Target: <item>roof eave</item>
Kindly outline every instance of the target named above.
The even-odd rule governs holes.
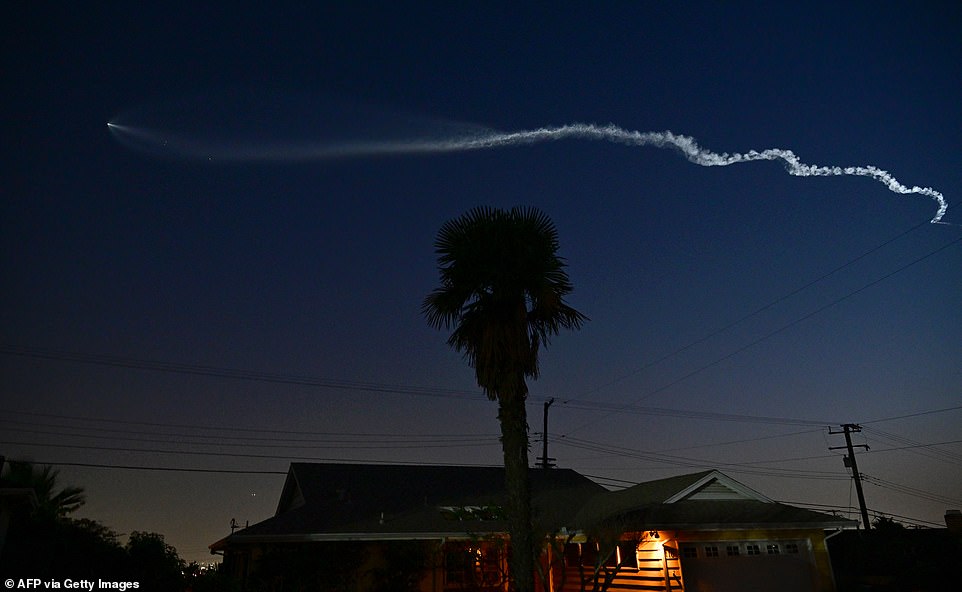
[[[857,521],[844,521],[804,522],[760,523],[756,522],[752,523],[661,523],[653,522],[646,525],[645,529],[656,530],[674,530],[694,532],[703,531],[748,530],[822,530],[855,528],[859,525]]]
[[[284,543],[326,542],[401,541],[430,540],[469,540],[487,536],[500,536],[506,534],[500,531],[470,533],[462,532],[405,532],[401,533],[383,532],[353,532],[273,535],[250,535],[236,534],[221,540],[210,547],[217,545],[219,550],[234,544]]]

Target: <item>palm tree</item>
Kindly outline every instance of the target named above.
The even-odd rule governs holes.
[[[453,329],[447,343],[460,352],[474,369],[478,383],[490,400],[498,400],[508,502],[508,527],[512,548],[511,570],[517,590],[525,592],[533,589],[535,546],[532,528],[528,474],[528,431],[525,403],[527,393],[526,378],[538,378],[538,350],[563,329],[578,329],[588,318],[563,302],[563,297],[572,291],[563,260],[557,254],[559,246],[557,232],[548,216],[536,209],[514,207],[510,211],[480,206],[446,223],[439,230],[435,244],[442,284],[425,299],[422,309],[429,323],[436,328]]]
[[[38,504],[36,511],[40,514],[55,518],[62,518],[80,508],[85,502],[84,488],[78,487],[65,487],[58,490],[58,482],[59,472],[48,465],[37,467],[33,463],[22,461],[7,461],[9,469],[3,479],[7,485],[32,489],[36,496]]]

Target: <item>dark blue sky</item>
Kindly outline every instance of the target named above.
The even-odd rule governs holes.
[[[697,3],[448,6],[342,3],[327,7],[16,4],[2,23],[5,86],[0,237],[2,241],[2,449],[8,457],[63,463],[284,472],[290,458],[500,464],[496,408],[476,392],[472,372],[420,315],[421,300],[438,282],[432,242],[441,223],[477,205],[540,207],[556,221],[575,290],[569,302],[592,319],[580,333],[560,335],[542,357],[542,379],[531,385],[530,424],[540,433],[542,403],[551,396],[552,452],[560,465],[607,479],[638,481],[714,466],[777,499],[847,507],[855,499],[827,425],[864,422],[858,441],[873,446],[859,466],[878,482],[865,485],[870,508],[932,522],[962,503],[962,411],[879,420],[960,406],[962,251],[962,231],[962,10],[956,3],[767,6]],[[906,185],[933,186],[950,202],[945,226],[928,224],[938,205],[926,196],[896,194],[867,177],[792,177],[775,161],[703,169],[672,151],[577,140],[465,153],[268,163],[231,163],[130,150],[107,132],[108,120],[190,135],[193,141],[266,144],[389,137],[475,126],[507,131],[583,122],[692,135],[703,147],[722,153],[785,147],[812,165],[878,165]],[[156,529],[190,559],[204,559],[205,545],[226,534],[230,518],[260,520],[273,512],[283,476],[152,471],[63,465],[63,478],[90,492],[85,514],[124,532]],[[778,300],[776,305],[704,341],[733,322]],[[793,292],[871,250],[869,254],[798,293]],[[892,451],[884,449],[943,442],[955,443]]]

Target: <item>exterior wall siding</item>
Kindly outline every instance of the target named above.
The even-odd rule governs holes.
[[[797,566],[798,573],[808,574],[800,577],[805,579],[797,589],[815,592],[835,592],[835,586],[830,559],[822,530],[791,530],[757,529],[749,530],[685,532],[679,536],[682,572],[685,568],[685,547],[693,545],[702,548],[711,543],[718,543],[719,559],[724,561],[727,556],[727,545],[740,544],[740,555],[736,560],[751,559],[744,546],[748,544],[758,545],[759,554],[755,559],[759,560],[758,571],[769,570],[769,553],[767,548],[769,544],[778,545],[780,555],[786,552],[786,545],[794,544],[799,545],[798,554],[799,563],[804,562],[806,569]],[[753,565],[750,561],[739,565],[739,569],[752,569]],[[784,585],[773,589],[785,589]]]
[[[646,591],[657,592],[685,592],[687,583],[694,591],[710,585],[713,590],[743,590],[736,583],[741,580],[761,582],[754,589],[788,590],[810,592],[835,592],[835,586],[823,531],[819,530],[761,530],[746,531],[659,532],[657,536],[642,536],[637,546],[635,566],[622,567],[613,574],[602,567],[596,576],[591,566],[566,565],[564,576],[555,578],[554,592],[582,592],[606,590],[610,592]],[[707,556],[705,547],[713,547],[719,555]],[[691,581],[686,581],[686,560]],[[757,554],[749,551],[748,546],[757,547]],[[733,589],[725,582],[735,582]],[[729,547],[737,550],[729,554]]]

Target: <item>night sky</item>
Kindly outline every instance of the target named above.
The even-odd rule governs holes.
[[[119,532],[158,531],[188,560],[208,561],[207,545],[229,533],[230,520],[255,522],[272,515],[290,460],[501,464],[496,408],[475,386],[472,371],[420,314],[422,300],[439,282],[433,240],[442,223],[476,206],[538,206],[555,221],[574,290],[568,302],[591,319],[580,332],[561,334],[541,356],[541,379],[530,384],[531,463],[541,454],[542,409],[550,397],[550,457],[611,487],[714,467],[778,500],[843,508],[858,505],[842,461],[840,423],[860,423],[858,459],[869,509],[938,525],[946,509],[962,507],[962,28],[960,3],[695,3],[372,4],[348,2],[246,7],[230,3],[13,3],[6,6],[2,25],[3,143],[0,226],[1,244],[0,455],[58,465],[63,483],[86,487],[89,502],[77,515],[98,519]],[[869,177],[792,177],[778,161],[701,168],[673,150],[579,139],[443,154],[303,158],[305,148],[516,131],[578,122],[689,135],[715,153],[788,148],[809,165],[879,166],[907,186],[934,187],[949,201],[943,224],[929,224],[939,205],[928,196],[896,194]],[[108,131],[108,121],[155,134],[140,144]]]

